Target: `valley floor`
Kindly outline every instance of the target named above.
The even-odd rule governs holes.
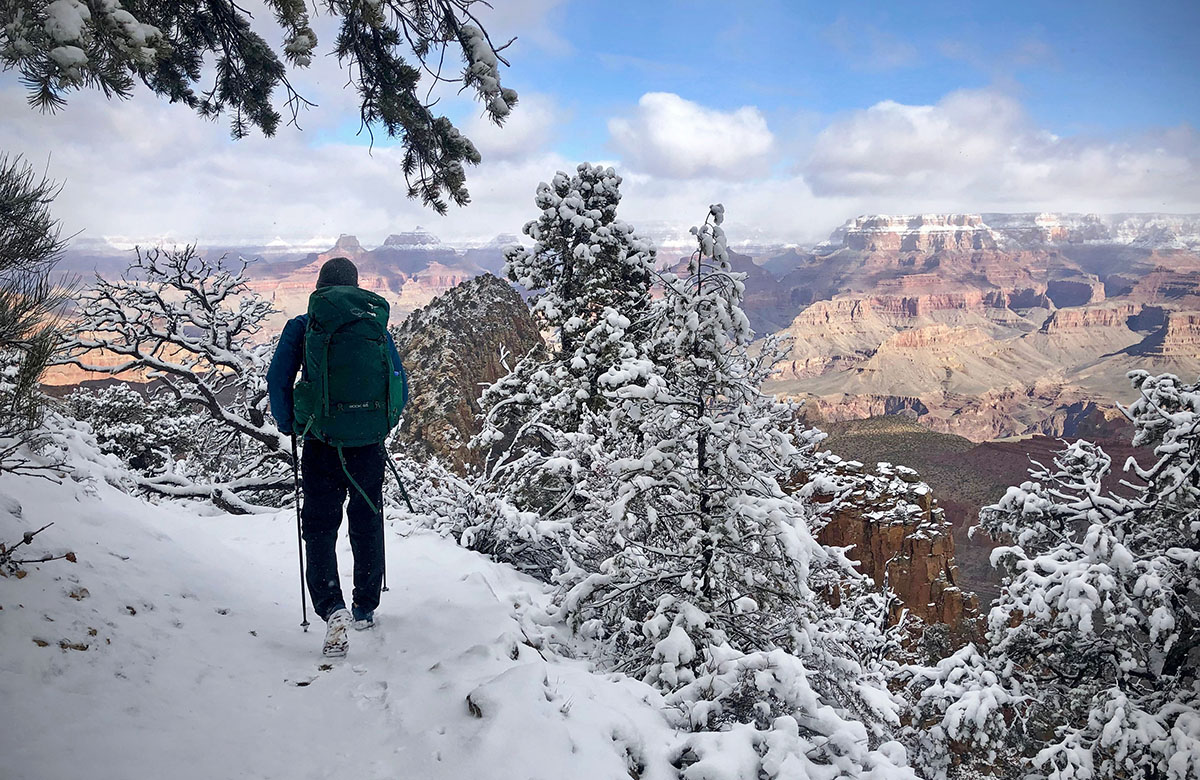
[[[429,532],[388,533],[388,583],[374,631],[352,634],[349,656],[322,671],[320,621],[307,634],[301,630],[294,513],[241,517],[195,513],[176,505],[152,506],[125,494],[95,476],[55,484],[41,479],[0,475],[0,541],[10,543],[53,520],[54,524],[22,549],[34,553],[75,551],[79,563],[56,561],[27,567],[27,576],[0,580],[0,776],[15,780],[88,776],[89,780],[166,776],[181,780],[233,778],[608,778],[629,776],[630,766],[643,767],[643,778],[667,777],[669,749],[675,738],[650,687],[623,677],[592,674],[583,662],[544,659],[523,633],[518,607],[542,600],[541,586]],[[339,554],[347,594],[351,559],[345,539]]]

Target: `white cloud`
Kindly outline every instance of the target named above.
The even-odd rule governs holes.
[[[934,105],[905,105],[888,100],[835,121],[819,133],[803,173],[817,195],[842,195],[884,201],[903,199],[937,209],[1012,210],[1046,209],[1079,211],[1184,210],[1200,209],[1200,136],[1188,127],[1127,141],[1059,137],[1036,127],[1022,106],[1014,98],[987,89],[952,92]]]
[[[559,107],[554,99],[545,95],[528,92],[521,92],[517,106],[501,128],[477,112],[463,127],[463,131],[477,147],[485,161],[514,161],[528,159],[543,155],[556,136],[559,128],[569,120],[566,110]]]
[[[677,181],[641,174],[631,174],[624,177],[621,216],[644,233],[675,238],[672,244],[691,244],[686,228],[704,221],[709,204],[722,203],[726,208],[725,228],[732,246],[747,241],[758,243],[816,242],[824,239],[849,216],[862,213],[862,200],[854,198],[832,197],[817,198],[799,176],[735,181],[713,178],[691,179],[683,186]]]
[[[645,93],[632,117],[610,119],[608,125],[613,143],[626,163],[639,171],[671,178],[691,178],[701,176],[743,177],[766,174],[775,140],[761,112],[753,106],[745,106],[729,113],[705,107],[671,93]]]
[[[755,108],[718,112],[672,95],[647,94],[633,117],[612,121],[613,142],[622,154],[614,163],[625,179],[621,216],[649,234],[684,228],[702,219],[709,202],[726,203],[730,240],[818,241],[849,216],[871,212],[948,211],[1200,211],[1200,138],[1189,127],[1124,141],[1057,137],[1036,127],[1018,101],[994,91],[953,92],[935,105],[913,106],[887,101],[815,127],[809,115],[775,137]],[[486,156],[484,164],[467,172],[472,204],[440,218],[406,196],[397,147],[322,142],[356,111],[353,93],[342,89],[345,76],[329,61],[316,64],[305,87],[323,103],[309,114],[305,133],[282,127],[277,138],[229,141],[226,121],[206,122],[183,106],[166,104],[141,89],[132,101],[110,101],[86,91],[73,94],[65,111],[48,116],[29,109],[14,76],[0,76],[0,150],[23,155],[65,186],[53,208],[68,234],[85,229],[85,237],[115,236],[141,241],[199,241],[211,245],[282,237],[297,241],[349,231],[369,245],[420,223],[449,241],[486,240],[500,232],[515,233],[537,213],[532,200],[537,184],[578,163],[552,150],[555,124],[564,121],[553,97],[529,91],[503,131],[462,123]],[[789,176],[770,175],[767,162],[781,154],[807,161]],[[463,97],[464,111],[478,109]]]
[[[533,199],[536,185],[570,163],[546,151],[520,159],[491,161],[467,171],[472,203],[468,208],[451,207],[448,217],[441,217],[406,197],[399,148],[378,144],[370,154],[365,146],[342,143],[312,144],[314,135],[283,128],[273,140],[255,136],[231,142],[225,124],[203,120],[181,106],[172,106],[143,93],[125,102],[108,102],[96,94],[80,93],[58,115],[43,115],[26,107],[20,88],[0,88],[0,150],[22,155],[64,185],[52,208],[69,235],[83,229],[87,238],[110,236],[135,240],[200,241],[211,244],[282,237],[298,239],[355,232],[366,244],[420,224],[450,240],[485,240],[501,232],[515,232],[535,214]]]

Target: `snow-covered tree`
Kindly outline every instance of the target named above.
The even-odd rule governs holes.
[[[1150,778],[1154,780],[1200,779],[1200,386],[1170,375],[1152,376],[1140,370],[1129,375],[1142,395],[1125,411],[1135,426],[1134,445],[1153,450],[1148,468],[1131,457],[1124,467],[1130,476],[1116,492],[1102,486],[1113,465],[1101,448],[1085,441],[1069,444],[1047,467],[1036,463],[1027,481],[981,512],[980,527],[1004,544],[992,553],[1005,575],[1001,596],[990,613],[987,650],[967,647],[934,669],[919,672],[912,688],[918,693],[916,720],[929,729],[923,740],[926,756],[946,755],[947,743],[960,743],[962,754],[985,766],[1013,767],[1012,773],[1049,778]],[[943,760],[939,769],[951,775],[958,769]]]
[[[157,380],[179,403],[204,413],[209,423],[194,433],[208,468],[201,480],[171,470],[139,481],[143,488],[162,495],[208,497],[231,511],[252,511],[255,507],[236,495],[248,493],[257,499],[290,486],[290,441],[280,434],[268,416],[265,373],[274,345],[256,342],[263,323],[273,311],[271,304],[250,290],[245,274],[246,260],[230,265],[224,258],[206,259],[191,248],[137,252],[125,277],[113,282],[101,278],[80,296],[74,324],[65,339],[58,362],[109,375],[143,372],[147,378]]]
[[[252,13],[231,0],[143,0],[121,3],[113,0],[0,0],[0,66],[20,72],[32,106],[51,111],[65,104],[68,91],[93,87],[109,97],[129,98],[138,80],[167,101],[183,103],[203,116],[231,115],[233,137],[244,137],[254,126],[271,137],[282,119],[273,99],[276,88],[283,88],[293,124],[300,109],[313,106],[294,88],[289,74],[309,65],[317,52],[317,37],[310,23],[310,5],[302,0],[264,0],[283,39],[278,51],[252,27]],[[440,213],[446,212],[446,197],[461,206],[469,202],[463,164],[478,164],[481,155],[446,117],[435,114],[422,83],[423,75],[473,91],[490,119],[500,125],[517,102],[516,92],[501,85],[500,65],[506,63],[475,14],[482,0],[324,0],[311,6],[336,18],[340,27],[332,48],[358,94],[361,125],[371,133],[378,129],[399,140],[405,151],[403,166],[411,197],[418,197]],[[463,62],[461,74],[448,73],[447,58]]]
[[[66,412],[76,419],[89,423],[102,453],[116,455],[133,470],[148,477],[173,469],[176,461],[204,451],[202,434],[209,419],[165,391],[143,395],[124,382],[97,388],[79,388],[65,398]]]
[[[37,175],[32,167],[18,159],[0,155],[0,471],[20,470],[31,464],[19,451],[37,437],[45,403],[37,384],[51,358],[58,339],[52,320],[64,301],[65,293],[53,280],[53,270],[65,246],[60,237],[59,226],[48,209],[59,189],[54,183]]]
[[[654,331],[647,350],[611,369],[600,380],[615,400],[608,421],[627,435],[576,479],[599,488],[587,522],[575,523],[572,551],[587,549],[559,579],[560,614],[596,643],[604,665],[635,675],[661,688],[687,728],[715,732],[692,741],[682,761],[701,777],[734,739],[760,758],[762,777],[787,777],[836,772],[867,777],[869,767],[903,765],[903,749],[889,737],[899,718],[881,672],[873,663],[885,641],[880,622],[885,606],[841,550],[824,546],[815,539],[820,510],[784,486],[799,473],[817,466],[812,450],[820,434],[797,426],[794,406],[764,395],[759,389],[781,352],[773,341],[751,356],[752,331],[741,307],[744,285],[730,269],[720,206],[713,206],[705,224],[693,230],[699,245],[685,278],[665,277],[665,297],[655,306]]]
[[[624,362],[641,357],[647,339],[655,254],[652,245],[638,237],[633,227],[617,218],[621,179],[613,169],[583,163],[572,176],[559,171],[550,183],[538,185],[535,202],[542,214],[523,229],[533,241],[531,248],[516,247],[508,253],[506,272],[510,280],[534,291],[531,307],[536,323],[552,337],[549,349],[530,352],[483,394],[484,427],[473,446],[488,448],[486,489],[500,494],[510,504],[536,514],[538,526],[560,536],[560,543],[544,543],[541,535],[523,528],[519,533],[498,517],[496,529],[475,533],[476,543],[545,578],[563,561],[555,549],[568,534],[576,516],[593,504],[582,476],[597,453],[609,450],[623,433],[609,422],[613,405],[620,402],[613,393],[614,370]]]

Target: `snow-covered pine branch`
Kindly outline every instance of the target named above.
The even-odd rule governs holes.
[[[291,459],[288,439],[280,434],[267,415],[266,369],[272,345],[255,343],[263,322],[275,310],[249,288],[245,274],[246,262],[204,258],[190,245],[181,249],[138,251],[126,274],[116,282],[98,278],[93,286],[81,294],[73,326],[65,338],[57,362],[108,375],[140,372],[170,393],[179,405],[205,413],[208,423],[192,434],[204,457],[202,473],[179,473],[172,459],[159,474],[140,478],[140,486],[166,496],[210,497],[229,508],[243,512],[251,507],[235,494],[277,490],[284,485]],[[118,357],[118,362],[96,359],[101,355]]]
[[[316,107],[293,86],[294,71],[311,65],[318,43],[309,13],[328,13],[339,30],[329,50],[347,70],[347,80],[357,94],[360,123],[371,137],[379,130],[398,140],[409,197],[418,198],[439,213],[446,213],[448,200],[462,206],[469,203],[465,167],[482,161],[476,146],[446,117],[434,113],[438,100],[430,95],[429,84],[457,84],[472,91],[489,119],[500,126],[517,104],[517,93],[501,84],[504,44],[495,46],[478,16],[481,0],[327,0],[311,4],[298,0],[263,0],[278,27],[279,46],[258,33],[263,22],[236,2],[200,0],[144,0],[134,3],[111,0],[5,0],[0,28],[0,69],[18,71],[32,106],[51,111],[64,107],[72,90],[96,89],[106,97],[129,98],[139,82],[172,103],[181,103],[205,117],[230,116],[232,137],[241,139],[257,127],[266,136],[275,135],[283,118],[273,95],[281,88],[292,124],[297,124],[300,110]],[[464,64],[459,75],[448,70],[457,59]]]
[[[58,344],[58,334],[52,324],[68,293],[53,282],[52,273],[65,247],[58,222],[51,215],[50,206],[59,189],[55,183],[39,175],[23,160],[0,154],[0,472],[37,471],[43,468],[26,456],[28,446],[37,446],[45,432],[42,425],[46,401],[37,385]]]

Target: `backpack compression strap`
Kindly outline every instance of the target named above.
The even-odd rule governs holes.
[[[363,498],[374,513],[382,518],[382,507],[377,508],[371,499],[351,474],[348,468],[341,445],[336,446],[342,468],[345,475],[351,484]]]
[[[349,481],[372,509],[374,513],[382,518],[382,508],[376,508],[374,503],[350,473],[343,452],[342,446],[338,445],[337,449],[343,472]],[[393,474],[410,514],[416,514],[407,492],[395,467],[382,444],[380,448],[385,461]]]

